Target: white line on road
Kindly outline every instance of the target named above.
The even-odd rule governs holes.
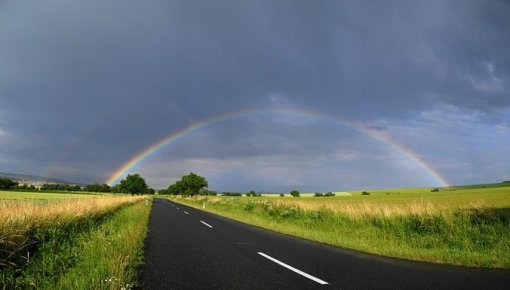
[[[184,213],[189,215],[190,214],[186,211],[184,211]]]
[[[178,210],[181,208],[177,207],[175,208]]]
[[[214,228],[212,226],[203,221],[200,221],[201,223],[209,227],[210,228]]]
[[[303,276],[318,283],[322,285],[326,285],[329,284],[329,283],[311,275],[304,272],[291,266],[284,263],[276,259],[261,252],[258,252],[258,254],[282,266]]]

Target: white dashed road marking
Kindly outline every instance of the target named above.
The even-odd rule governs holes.
[[[276,259],[261,252],[258,252],[258,254],[282,266],[288,269],[305,277],[318,283],[322,285],[326,285],[329,284],[329,283],[325,281],[306,273],[302,271],[284,263]]]
[[[212,226],[203,221],[200,221],[200,222],[210,228],[214,228]]]

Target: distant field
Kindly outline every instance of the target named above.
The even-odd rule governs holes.
[[[437,192],[431,192],[432,188],[369,190],[370,195],[362,195],[362,191],[352,191],[352,196],[342,196],[300,199],[301,198],[285,198],[282,202],[299,204],[311,208],[327,207],[333,209],[338,209],[348,205],[364,204],[380,208],[387,206],[395,205],[401,207],[407,205],[419,203],[426,203],[439,208],[469,208],[475,206],[482,206],[499,208],[510,207],[510,187],[505,186],[503,187],[479,188],[469,188],[453,190],[441,190]]]
[[[371,253],[414,260],[480,267],[510,268],[510,184],[491,184],[442,188],[435,192],[431,188],[366,190],[369,194],[363,195],[363,190],[350,192],[353,196],[317,197],[296,198],[290,197],[221,197],[177,198],[173,200],[199,208],[205,202],[206,210],[245,222],[276,231],[337,246],[349,248]]]
[[[105,194],[97,194],[87,193],[83,194],[79,193],[59,193],[37,192],[28,192],[6,191],[0,191],[0,200],[7,200],[30,199],[41,199],[45,200],[54,199],[58,199],[81,198],[89,198],[92,196],[101,196]]]

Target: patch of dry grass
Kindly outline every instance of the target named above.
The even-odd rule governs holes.
[[[467,204],[459,205],[448,203],[438,203],[427,201],[411,201],[400,203],[378,203],[370,202],[348,203],[337,202],[325,203],[312,203],[301,200],[284,200],[282,199],[273,201],[275,206],[294,207],[298,208],[304,211],[314,211],[326,209],[332,212],[345,214],[355,219],[369,217],[389,217],[409,215],[414,215],[418,216],[438,214],[450,214],[455,211],[461,209],[483,209],[488,207],[483,201],[474,201]]]
[[[32,200],[20,200],[12,201],[0,200],[0,267],[5,266],[16,266],[15,260],[20,258],[19,255],[25,249],[37,242],[36,231],[44,228],[57,227],[61,228],[80,221],[88,219],[96,219],[124,205],[136,203],[146,197],[101,197],[93,196],[89,198],[77,199],[68,199],[56,202],[48,203],[43,203]],[[30,257],[24,257],[26,261]]]

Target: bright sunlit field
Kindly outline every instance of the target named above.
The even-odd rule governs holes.
[[[499,208],[504,207],[510,207],[510,186],[502,184],[500,187],[487,187],[489,188],[477,187],[443,188],[436,192],[432,192],[433,188],[416,188],[365,190],[370,194],[366,195],[362,195],[363,191],[351,191],[352,196],[317,197],[313,197],[313,194],[306,194],[300,198],[293,198],[287,194],[283,199],[277,196],[274,197],[285,203],[294,203],[309,207],[320,207],[325,206],[332,209],[338,209],[344,206],[360,204],[372,205],[381,208],[388,205],[395,205],[403,207],[409,204],[424,203],[443,208],[461,207],[468,208],[474,205],[480,205]]]
[[[30,192],[8,191],[0,191],[0,200],[19,200],[21,199],[26,200],[28,199],[47,200],[74,199],[75,198],[89,198],[93,196],[101,196],[107,194],[92,193],[88,194],[76,193],[62,193],[40,192]]]

